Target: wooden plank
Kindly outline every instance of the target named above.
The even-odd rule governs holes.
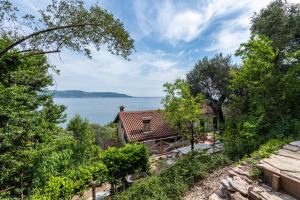
[[[295,159],[300,160],[300,153],[295,152],[285,149],[282,149],[278,150],[275,154],[283,156],[288,157]]]
[[[274,167],[268,163],[267,163],[263,161],[262,161],[258,164],[257,165],[257,166],[263,169],[266,169],[277,174],[280,174],[280,170]]]
[[[280,186],[280,176],[279,176],[275,174],[273,174],[272,177],[272,188],[274,191],[278,191]]]
[[[282,171],[286,171],[296,173],[300,173],[300,160],[295,159],[279,155],[272,154],[270,158],[264,159],[262,160],[267,163],[268,163],[274,167]]]
[[[296,200],[295,198],[289,195],[284,193],[271,191],[271,190],[272,189],[267,186],[264,185],[260,186],[256,186],[251,189],[249,193],[253,194],[251,196],[255,197],[255,199],[259,198],[265,200]]]
[[[293,141],[295,142],[291,142],[290,145],[296,146],[300,148],[300,141]]]
[[[288,145],[290,144],[283,146],[283,150],[284,149],[290,150],[295,152],[300,151],[300,147],[292,145]]]
[[[267,200],[296,200],[296,199],[289,195],[277,192],[261,192],[260,195],[263,198]]]

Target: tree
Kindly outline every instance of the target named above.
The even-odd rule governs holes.
[[[113,142],[113,144],[119,145],[120,143],[117,133],[117,129],[115,124],[111,123],[110,124],[103,126],[102,126],[98,124],[91,124],[91,127],[93,131],[95,137],[95,141],[97,145],[103,149],[107,148],[106,143],[109,142]]]
[[[125,186],[125,178],[127,175],[139,172],[149,172],[149,154],[147,148],[142,144],[128,144],[122,148],[111,147],[107,150],[102,152],[101,159],[106,166],[108,170],[109,179],[110,183],[111,181],[113,193],[115,188],[117,181],[122,181]]]
[[[8,41],[0,50],[0,59],[7,53],[17,48],[18,52],[27,56],[39,54],[55,53],[59,52],[64,48],[70,49],[78,52],[82,52],[89,57],[91,56],[91,44],[98,50],[104,45],[111,53],[122,56],[127,59],[133,48],[133,40],[124,28],[122,23],[111,14],[97,5],[93,5],[87,10],[83,0],[54,0],[44,9],[39,11],[40,17],[33,16],[29,13],[21,17],[18,13],[19,9],[12,4],[9,0],[0,0],[0,36]]]
[[[289,66],[287,70],[279,70],[277,60],[280,49],[274,49],[271,40],[265,36],[253,35],[247,43],[242,44],[237,53],[242,59],[243,63],[240,68],[231,71],[230,89],[233,91],[230,97],[230,109],[238,113],[232,116],[227,126],[223,139],[226,153],[235,158],[251,153],[255,150],[263,143],[272,138],[296,138],[300,136],[300,120],[299,116],[300,108],[299,104],[300,98],[300,81],[299,77],[300,71],[300,63],[294,63]],[[293,61],[299,59],[300,55],[300,51],[298,49],[296,52],[283,54],[285,62]]]
[[[294,46],[294,47],[300,44],[300,4],[291,4],[281,0],[277,0],[270,3],[266,8],[262,9],[259,13],[255,13],[252,19],[252,23],[251,30],[252,34],[257,34],[264,35],[268,37],[273,41],[272,46],[279,49],[280,51],[288,47]]]
[[[64,114],[65,106],[54,105],[53,98],[46,91],[46,87],[53,84],[52,77],[48,72],[50,65],[47,64],[45,56],[39,55],[32,57],[24,57],[15,51],[8,53],[0,59],[0,128],[0,169],[1,173],[0,182],[0,190],[11,188],[10,192],[12,196],[17,195],[22,199],[24,194],[26,194],[31,186],[34,169],[34,162],[38,147],[43,143],[47,143],[60,134],[63,129],[56,125],[64,121]],[[0,39],[0,48],[8,42],[6,40]]]
[[[210,59],[206,57],[196,63],[193,69],[186,75],[188,83],[192,91],[193,95],[202,94],[204,95],[207,104],[210,106],[220,122],[224,123],[225,119],[224,118],[222,107],[229,97],[230,91],[228,88],[229,78],[230,71],[233,66],[231,63],[231,57],[229,56],[224,57],[221,53],[216,55]]]
[[[195,96],[192,95],[189,86],[185,80],[178,79],[173,83],[166,83],[164,84],[166,95],[166,97],[162,100],[165,110],[164,112],[166,120],[169,126],[184,136],[190,139],[191,143],[191,147],[192,151],[194,150],[195,134],[195,129],[200,128],[199,125],[195,128],[195,124],[200,121],[201,109],[201,104],[203,103],[202,96],[199,94]]]
[[[97,159],[97,155],[99,154],[100,147],[96,146],[94,134],[90,124],[87,119],[83,119],[78,115],[77,115],[71,119],[70,120],[66,128],[76,141],[74,149],[75,150],[74,154],[75,158],[74,156],[75,165],[78,165],[84,163],[88,163],[90,162],[94,160],[92,159]]]

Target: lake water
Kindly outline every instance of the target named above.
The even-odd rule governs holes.
[[[103,125],[113,121],[117,114],[121,105],[125,106],[125,111],[153,110],[162,108],[161,102],[162,98],[158,97],[154,97],[148,98],[138,97],[140,98],[54,98],[54,101],[58,104],[62,104],[68,107],[66,111],[68,120],[73,117],[76,113],[94,123],[98,123]],[[62,124],[63,127],[67,124]]]

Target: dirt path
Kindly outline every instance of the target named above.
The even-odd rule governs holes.
[[[194,187],[189,190],[183,198],[183,200],[204,200],[208,199],[211,194],[216,190],[218,189],[220,185],[220,181],[225,178],[228,174],[228,169],[229,171],[230,167],[225,167],[217,170],[211,174],[205,179],[196,184]]]

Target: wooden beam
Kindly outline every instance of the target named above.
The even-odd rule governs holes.
[[[272,177],[272,184],[271,182],[272,186],[272,190],[277,191],[279,190],[280,186],[280,176],[276,175],[278,174],[273,174]]]

